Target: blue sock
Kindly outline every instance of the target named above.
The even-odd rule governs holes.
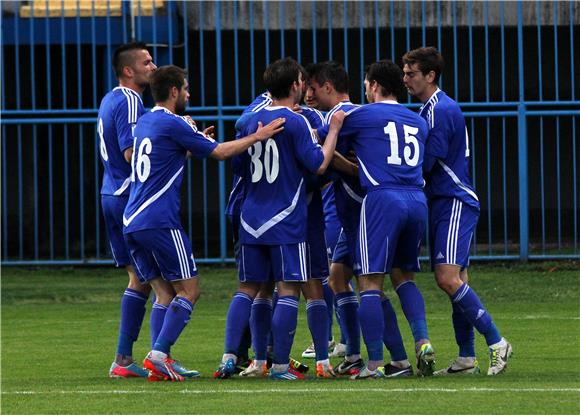
[[[315,349],[316,360],[319,361],[328,359],[328,318],[327,307],[325,301],[321,299],[308,301],[306,307],[308,324],[312,337]]]
[[[336,297],[335,295],[334,302],[334,312],[340,331],[340,343],[345,345],[347,344],[346,335],[346,331],[344,328],[339,315],[338,305],[337,304]]]
[[[252,344],[250,324],[249,323],[243,334],[237,354],[238,358],[238,362],[247,361],[249,358],[249,350]]]
[[[230,303],[226,319],[226,325],[224,347],[224,353],[228,353],[237,355],[239,349],[246,329],[249,325],[249,320],[251,311],[251,307],[253,302],[253,298],[246,294],[238,291],[233,297]]]
[[[383,361],[383,340],[384,322],[383,311],[381,305],[381,291],[377,290],[369,290],[360,292],[360,306],[358,311],[361,329],[368,353],[369,361]]]
[[[407,360],[407,356],[403,341],[398,324],[396,314],[389,299],[384,297],[381,302],[383,312],[384,322],[383,343],[389,351],[391,356],[391,360],[398,361]]]
[[[467,320],[457,303],[452,302],[453,313],[452,314],[452,320],[457,344],[459,347],[459,357],[475,357],[475,338],[473,325]]]
[[[323,280],[323,288],[324,300],[326,304],[328,317],[328,341],[333,341],[333,330],[334,306],[335,298],[334,294],[332,290],[328,285],[328,278]]]
[[[278,294],[277,289],[275,289],[275,290],[272,297],[272,312],[274,312],[276,307],[277,302],[279,297]],[[274,344],[272,332],[270,331],[268,339],[268,345],[272,350]]]
[[[274,353],[273,360],[273,364],[288,364],[291,349],[297,325],[298,303],[298,298],[294,296],[280,296],[275,307],[272,320],[273,348]]]
[[[257,360],[266,360],[268,343],[271,331],[272,321],[272,299],[256,298],[253,303],[250,319],[250,324],[252,336],[252,344],[254,352],[254,358]]]
[[[138,291],[128,288],[127,287],[121,300],[121,307],[120,326],[117,347],[117,355],[132,356],[133,343],[137,340],[141,327],[145,313],[145,306],[147,302],[148,296]]]
[[[167,311],[163,326],[152,350],[160,351],[164,353],[169,354],[171,346],[174,344],[185,327],[190,320],[190,317],[193,310],[193,304],[185,298],[176,296],[170,304]]]
[[[360,354],[360,329],[358,309],[359,305],[355,292],[344,292],[336,295],[337,307],[339,314],[341,326],[346,338],[347,351],[346,352],[347,356],[350,355]]]
[[[463,313],[465,317],[486,339],[486,343],[489,345],[495,344],[501,340],[501,336],[491,317],[482,304],[476,293],[469,287],[467,283],[464,283],[451,297],[452,301],[457,304],[459,308]]]
[[[150,327],[151,347],[153,348],[160,332],[162,328],[168,307],[162,304],[154,303],[152,309],[150,316]]]
[[[423,339],[428,339],[427,327],[425,313],[425,305],[423,297],[421,293],[413,281],[406,281],[398,286],[395,290],[399,297],[403,311],[409,323],[415,342],[417,342]]]

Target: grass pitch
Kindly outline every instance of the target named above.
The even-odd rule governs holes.
[[[104,413],[135,414],[158,413],[237,413],[354,414],[358,413],[495,414],[531,413],[564,414],[580,413],[580,263],[534,263],[526,265],[475,265],[470,270],[471,282],[502,332],[514,345],[514,355],[505,374],[495,377],[482,375],[445,378],[378,380],[355,382],[344,379],[285,383],[251,379],[214,380],[211,376],[221,357],[227,305],[236,287],[235,269],[204,268],[200,272],[203,292],[188,326],[171,352],[187,366],[200,370],[203,378],[181,383],[149,383],[140,379],[108,379],[107,372],[115,353],[120,297],[126,283],[124,271],[112,269],[2,269],[1,409],[4,414],[57,414]],[[417,282],[425,298],[430,335],[437,354],[437,368],[443,368],[457,354],[450,318],[450,303],[436,286],[430,273],[418,274]],[[293,353],[297,358],[310,341],[303,302]],[[413,350],[412,337],[393,290],[387,293],[393,301],[409,355]],[[142,359],[149,347],[147,315],[141,336],[135,347],[135,358]],[[483,337],[477,335],[477,353],[483,372],[489,364]]]

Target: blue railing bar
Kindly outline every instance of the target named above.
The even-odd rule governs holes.
[[[166,14],[167,18],[168,36],[168,46],[169,62],[174,62],[173,55],[173,49],[174,45],[173,36],[173,30],[171,29],[172,23],[172,19],[174,15],[174,3],[169,3],[167,6]]]
[[[2,67],[0,75],[0,79],[2,91],[5,91],[5,80],[6,66],[4,48],[4,42],[2,42],[0,46],[0,60],[2,63]],[[6,107],[5,99],[7,94],[3,93],[1,95],[1,104],[2,108]],[[0,27],[2,27],[3,23],[3,17],[1,13],[0,14]]]
[[[300,0],[295,2],[296,8],[296,31],[297,53],[297,58],[298,62],[301,62],[302,55],[301,50],[301,4]]]
[[[379,31],[380,17],[379,13],[378,0],[374,0],[374,9],[375,31],[375,61],[378,61],[380,58],[380,48]]]
[[[203,231],[204,239],[203,237],[204,252],[204,256],[207,257],[208,255],[208,221],[207,192],[207,159],[202,159],[202,183],[203,205]]]
[[[518,24],[517,23],[518,46],[518,66],[519,98],[520,104],[518,107],[518,164],[519,188],[520,234],[520,260],[527,261],[528,257],[529,231],[528,181],[527,166],[528,162],[527,153],[527,137],[526,108],[524,104],[524,88],[523,25],[522,3],[520,0],[517,4]]]
[[[488,235],[488,252],[490,256],[492,253],[492,226],[491,215],[492,211],[491,206],[491,198],[492,200],[491,191],[491,155],[492,157],[491,149],[490,124],[490,120],[489,116],[486,120],[486,152],[487,156],[486,163],[486,167],[487,195],[487,203]]]
[[[95,241],[95,247],[96,257],[100,259],[100,218],[101,214],[100,197],[100,174],[99,167],[101,162],[100,157],[100,150],[98,140],[93,140],[94,144],[93,155],[94,153],[94,169],[95,191],[95,234],[96,232]]]
[[[558,225],[557,232],[558,248],[561,249],[561,232],[562,228],[561,207],[561,174],[560,167],[561,169],[560,159],[560,117],[556,117],[556,184],[557,182],[556,188],[557,198],[556,196],[557,204],[557,223]]]
[[[527,116],[575,116],[580,115],[580,110],[548,110],[544,111],[538,110],[529,110],[531,111],[526,111]]]
[[[470,91],[469,89],[470,97],[470,101],[474,101],[473,63],[473,45],[472,10],[472,4],[471,0],[468,4],[468,28],[469,50],[469,67]],[[423,17],[423,28],[425,21]]]
[[[39,258],[39,246],[38,223],[39,225],[38,210],[38,159],[37,136],[37,128],[36,124],[33,128],[32,146],[33,166],[33,207],[34,211],[33,215],[34,227],[33,233],[34,247],[34,258],[37,259]]]
[[[425,0],[421,0],[421,13],[422,21],[421,19],[422,25],[421,23],[422,37],[422,42],[421,46],[424,47],[426,46],[426,25],[425,4]]]
[[[249,18],[250,40],[250,57],[251,79],[251,100],[253,100],[256,95],[255,92],[255,55],[254,32],[254,25],[253,4],[253,0],[250,0],[249,5]]]
[[[35,70],[35,58],[34,29],[34,25],[35,19],[33,18],[28,19],[29,25],[30,44],[28,45],[30,49],[30,72],[31,76],[30,81],[30,89],[28,92],[31,96],[32,109],[36,109],[36,103]],[[32,15],[34,15],[33,7],[31,8]],[[19,68],[16,68],[16,71],[19,71]],[[19,76],[18,72],[15,76]]]
[[[76,265],[89,266],[99,266],[108,265],[106,266],[114,265],[114,261],[110,259],[101,259],[91,258],[93,259],[75,260],[67,260],[63,259],[51,260],[4,260],[0,262],[1,266],[72,266]],[[235,258],[195,258],[195,259],[196,264],[231,264],[235,263]]]
[[[96,57],[96,25],[94,11],[95,2],[92,2],[91,9],[92,7],[91,14],[91,52],[92,62],[97,62]],[[92,82],[93,88],[93,108],[97,108],[97,82]],[[96,65],[91,65],[92,73],[92,78],[93,80],[97,79],[96,74]],[[51,84],[50,83],[47,79],[47,84]],[[48,25],[47,30],[48,32]]]
[[[458,85],[458,72],[457,39],[457,26],[456,7],[456,3],[454,0],[452,3],[452,11],[453,33],[453,39],[454,57],[453,61],[454,67],[454,95],[456,102],[459,96]]]
[[[395,32],[394,11],[394,0],[391,0],[390,5],[390,22],[391,34],[390,38],[391,42],[391,61],[395,62]]]
[[[327,7],[327,15],[328,37],[328,47],[329,49],[328,60],[332,60],[333,58],[333,54],[332,33],[332,1],[328,0]]]
[[[542,78],[543,80],[542,71],[542,57],[541,34],[541,11],[540,9],[541,1],[537,0],[536,6],[537,22],[537,40],[538,58],[538,62],[537,66],[538,70],[538,80],[539,100],[541,101],[543,97],[543,91]]]
[[[3,124],[2,129],[2,137],[0,138],[2,143],[2,152],[1,156],[2,162],[2,238],[3,256],[5,259],[8,255],[8,224],[7,211],[8,213],[7,204],[7,195],[9,194],[7,184],[7,168],[6,135],[6,128]]]
[[[406,26],[405,30],[406,40],[406,51],[407,51],[411,50],[410,37],[410,25],[411,27],[410,20],[410,1],[406,0],[405,5],[405,16]],[[409,98],[410,100],[410,95]]]
[[[216,7],[216,49],[217,79],[218,113],[220,117],[218,120],[218,141],[223,142],[224,138],[224,120],[221,108],[223,104],[223,88],[222,65],[222,49],[221,26],[221,11],[219,7]],[[223,262],[227,256],[226,233],[226,225],[224,212],[225,210],[225,163],[219,163],[218,168],[219,202],[220,247],[220,256]]]
[[[81,259],[85,259],[85,225],[84,202],[84,127],[81,123],[79,126],[79,193],[79,218],[80,240],[80,253]]]
[[[23,248],[23,186],[22,145],[22,127],[18,125],[17,138],[18,142],[17,143],[18,165],[18,213],[18,220],[19,228],[18,226],[19,244],[19,256],[22,260],[24,255]]]
[[[313,55],[312,59],[313,63],[317,63],[317,31],[316,16],[317,18],[316,9],[316,0],[312,0],[311,11],[311,15],[313,28],[312,29],[312,41],[313,49],[312,53]]]
[[[344,61],[344,67],[347,73],[349,69],[348,64],[348,18],[347,1],[343,0],[343,39]]]
[[[75,20],[76,26],[77,66],[77,107],[82,109],[82,96],[83,88],[82,84],[81,67],[82,67],[81,60],[81,48],[80,25],[80,0],[77,0],[77,10]]]
[[[569,5],[569,16],[570,38],[570,70],[571,84],[572,100],[575,100],[575,77],[574,54],[574,36],[573,13],[573,5],[574,1],[570,0]]]
[[[48,182],[49,204],[49,228],[50,250],[50,258],[54,260],[54,211],[53,198],[54,200],[53,191],[53,153],[52,144],[53,126],[48,124]]]
[[[63,145],[64,149],[64,209],[65,243],[65,257],[69,259],[70,248],[69,227],[69,186],[68,149],[69,149],[68,142],[68,126],[65,124],[64,129]]]
[[[121,18],[122,22],[123,38],[123,43],[127,43],[127,36],[128,38],[127,31],[127,27],[126,16],[128,15],[127,10],[130,6],[130,2],[123,2],[121,6],[121,14],[122,14]],[[155,3],[153,6],[154,10],[155,8]],[[79,2],[79,0],[76,1]]]
[[[506,121],[505,117],[502,117],[502,173],[503,171],[502,177],[503,181],[502,185],[503,195],[503,223],[504,227],[503,231],[504,237],[504,253],[507,254],[508,248],[508,243],[507,220],[507,187],[506,178],[507,174],[506,163]]]
[[[484,14],[485,18],[484,19],[485,23],[484,30],[484,39],[485,54],[484,52],[485,60],[484,58],[485,64],[485,92],[486,102],[490,102],[489,72],[489,28],[488,24],[489,12],[488,2],[484,2]]]
[[[189,39],[188,32],[189,34],[188,27],[188,22],[187,3],[185,0],[181,3],[183,4],[183,9],[182,14],[183,18],[183,22],[184,56],[184,68],[189,68],[189,44],[188,37]]]
[[[204,48],[204,27],[203,20],[204,22],[203,9],[203,2],[201,1],[197,4],[199,4],[199,56],[199,69],[201,104],[201,106],[205,106],[205,71]],[[220,3],[218,1],[215,5],[216,9],[220,7]]]
[[[143,39],[142,32],[141,6],[140,2],[137,2],[137,11],[135,21],[137,25],[137,30],[136,30],[138,38],[138,39],[135,40],[139,40]],[[109,20],[108,18],[107,21]]]
[[[19,38],[17,35],[15,38],[15,44],[14,48],[15,54],[15,67],[17,71],[20,66],[20,51]],[[15,85],[16,83],[16,109],[20,109],[21,105],[20,82],[20,77],[16,75]],[[14,13],[14,20],[16,34],[20,32],[19,25],[20,20],[17,13]]]
[[[545,189],[544,158],[544,117],[540,117],[540,185],[541,207],[541,216],[542,238],[542,252],[545,253],[546,243],[545,215]]]
[[[475,159],[474,155],[476,154],[475,141],[475,122],[474,118],[471,118],[471,131],[470,138],[471,144],[470,142],[471,154],[470,161],[472,173],[471,178],[472,176],[472,181],[475,192],[477,193],[477,179],[475,165]],[[473,241],[473,254],[476,255],[477,253],[477,225],[474,230]]]
[[[238,41],[238,2],[234,0],[233,4],[233,8],[234,42],[234,65],[235,69],[234,73],[235,83],[235,101],[236,105],[240,105],[239,88],[239,59],[238,46],[239,48]]]
[[[359,29],[359,48],[360,70],[360,74],[359,79],[361,91],[361,102],[365,103],[364,102],[364,90],[365,92],[364,85],[364,29],[363,31],[364,23],[364,2],[359,2],[359,18],[360,22]]]
[[[502,67],[501,73],[502,79],[501,77],[502,83],[502,101],[505,101],[505,91],[506,93],[505,86],[505,40],[504,19],[505,3],[506,2],[502,1],[500,11],[500,22],[501,44],[501,69]]]
[[[263,20],[265,36],[265,60],[266,64],[270,64],[270,53],[269,49],[270,45],[269,38],[269,4],[267,0],[263,0],[263,12],[264,20]]]
[[[464,116],[467,117],[504,117],[502,116],[510,117],[514,117],[518,115],[518,111],[512,111],[504,111],[500,112],[490,111],[463,111]]]
[[[437,47],[438,51],[442,53],[442,44],[441,23],[441,15],[440,0],[437,0],[437,9],[436,7],[437,13]],[[443,74],[442,73],[440,77],[439,84],[440,88],[444,88],[443,82],[444,78]]]
[[[155,0],[153,0],[152,9],[152,19],[151,17],[152,25],[153,49],[153,55],[154,61],[158,60],[158,53],[157,43],[158,45],[157,36],[157,24],[156,7]],[[169,31],[171,31],[171,28],[169,28]],[[140,6],[140,2],[139,0],[139,4]]]
[[[45,39],[46,41],[45,45],[46,69],[46,77],[47,99],[47,105],[49,111],[52,107],[52,102],[51,71],[50,41],[49,18],[45,17]],[[90,65],[93,66],[93,79],[96,79],[94,73],[94,67],[97,65]],[[48,17],[48,12],[44,15]],[[46,3],[46,7],[48,8],[48,3]],[[93,85],[97,84],[93,81]],[[92,61],[95,62],[95,60]]]
[[[572,198],[573,205],[574,241],[574,248],[576,252],[578,245],[578,204],[577,191],[578,193],[577,174],[576,143],[576,118],[572,118],[572,161],[573,167],[572,171],[573,183],[573,200]]]
[[[61,38],[61,74],[62,96],[63,108],[66,109],[68,105],[67,104],[67,97],[66,76],[67,72],[66,67],[66,44],[64,12],[64,0],[61,3],[60,30]],[[110,68],[110,64],[108,67]]]
[[[557,101],[559,98],[559,86],[560,86],[559,82],[558,63],[558,14],[557,8],[558,2],[554,0],[553,5],[553,19],[554,25],[553,23],[554,41],[554,61],[555,65],[554,75],[554,81],[555,97]]]
[[[284,24],[285,6],[285,2],[280,2],[278,12],[279,16],[280,34],[280,58],[286,57],[285,56],[285,45]]]

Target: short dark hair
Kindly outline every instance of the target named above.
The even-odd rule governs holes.
[[[343,65],[335,61],[327,61],[309,65],[308,70],[309,78],[316,81],[319,85],[323,85],[326,82],[330,82],[338,93],[348,93],[348,88],[349,80],[348,75]]]
[[[444,69],[444,61],[440,52],[435,47],[422,47],[406,52],[402,59],[403,64],[412,65],[417,64],[419,70],[425,75],[432,71],[436,72],[434,82],[438,84],[440,76]]]
[[[123,44],[116,48],[113,54],[112,63],[113,69],[118,80],[123,74],[123,68],[126,66],[131,66],[134,62],[134,56],[132,52],[138,50],[147,50],[147,45],[143,42],[134,42],[130,43]]]
[[[176,87],[179,91],[183,87],[187,75],[187,71],[174,65],[167,65],[159,68],[151,75],[150,84],[151,92],[155,102],[161,102],[165,101],[169,98],[169,94],[172,87]]]
[[[374,63],[366,67],[365,72],[366,79],[370,82],[376,81],[381,86],[381,94],[384,96],[392,95],[399,97],[404,93],[403,74],[401,68],[390,60],[385,59]]]
[[[294,82],[298,82],[300,74],[305,72],[300,64],[292,58],[286,57],[270,64],[266,69],[263,75],[263,81],[266,88],[272,97],[278,99],[286,98],[289,96],[291,87]]]

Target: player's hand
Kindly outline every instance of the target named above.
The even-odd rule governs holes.
[[[294,104],[293,108],[291,109],[295,112],[298,113],[302,113],[303,110],[302,109],[300,105],[298,104]]]
[[[212,125],[203,130],[203,133],[207,136],[213,139],[215,139],[215,126]]]
[[[196,128],[196,122],[190,117],[192,116],[187,115],[183,117],[189,124],[195,126]]]
[[[263,126],[261,122],[258,122],[258,130],[254,133],[258,141],[261,141],[267,139],[280,132],[284,129],[283,125],[287,119],[284,118],[277,118],[265,126]]]
[[[333,114],[330,124],[331,129],[333,127],[339,129],[341,128],[346,114],[344,111],[338,111]]]

